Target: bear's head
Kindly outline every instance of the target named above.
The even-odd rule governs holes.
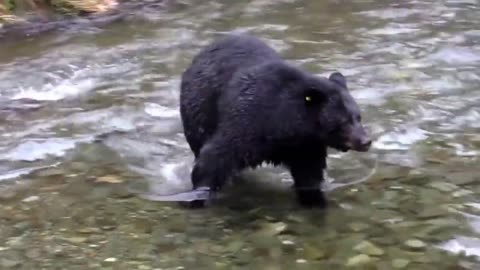
[[[315,123],[316,128],[315,132],[327,142],[328,146],[344,152],[351,150],[365,152],[369,150],[371,144],[371,140],[362,123],[361,114],[359,107],[350,93],[348,89],[345,77],[340,72],[333,72],[328,79],[315,77],[310,79],[308,86],[304,89],[303,94],[304,101],[311,121]]]

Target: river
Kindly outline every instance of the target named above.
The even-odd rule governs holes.
[[[27,37],[6,38],[0,42],[0,249],[0,269],[326,269],[480,269],[480,5],[474,0],[417,1],[365,0],[356,2],[291,0],[203,1],[182,0],[131,10],[128,17],[103,24],[81,24]],[[193,157],[184,138],[178,112],[179,77],[194,55],[207,43],[229,31],[247,31],[265,40],[288,60],[317,75],[327,75],[337,69],[345,75],[350,89],[362,110],[364,120],[375,141],[369,153],[340,153],[332,150],[329,157],[328,179],[330,207],[327,211],[302,209],[296,203],[290,189],[291,179],[283,168],[264,168],[243,173],[208,209],[186,210],[175,203],[150,201],[140,198],[132,189],[166,194],[190,189],[189,175]]]

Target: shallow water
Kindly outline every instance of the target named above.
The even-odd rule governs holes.
[[[189,0],[134,11],[125,19],[101,27],[85,25],[21,39],[7,39],[0,43],[0,254],[0,269],[318,269],[323,267],[376,269],[480,269],[480,245],[480,7],[476,1],[390,1],[368,0],[346,5],[336,1],[207,1],[201,5]],[[292,197],[290,176],[280,167],[246,172],[207,209],[188,211],[170,202],[153,202],[142,199],[128,191],[134,189],[165,194],[188,190],[192,155],[184,139],[178,113],[178,87],[180,75],[196,52],[215,37],[234,30],[251,32],[264,39],[289,60],[321,76],[338,69],[347,76],[349,87],[362,109],[366,123],[375,139],[372,150],[367,154],[331,152],[328,171],[330,208],[327,212],[300,209]]]

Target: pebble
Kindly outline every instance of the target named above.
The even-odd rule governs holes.
[[[454,197],[461,197],[473,194],[474,192],[470,190],[464,189],[460,189],[460,190],[453,192],[452,195]]]
[[[125,181],[117,176],[111,175],[105,175],[107,176],[98,177],[95,181],[95,182],[100,183],[109,183],[113,184],[118,183],[122,183]]]
[[[467,185],[472,184],[480,180],[479,176],[471,172],[467,172],[460,172],[451,174],[447,176],[448,179],[457,185]]]
[[[445,192],[451,192],[457,189],[458,189],[458,187],[457,185],[446,182],[432,182],[434,183],[430,183],[430,186],[438,190]]]
[[[321,249],[318,247],[313,245],[307,244],[305,244],[304,247],[304,255],[305,255],[307,259],[312,260],[322,259],[326,257],[326,255],[323,249]]]
[[[426,244],[423,242],[417,239],[412,239],[405,241],[405,245],[410,248],[415,249],[421,249],[426,247]]]
[[[16,191],[12,189],[1,189],[0,192],[0,200],[9,200],[13,198],[17,195]]]
[[[359,232],[365,230],[369,228],[369,225],[364,223],[356,222],[349,224],[349,228],[353,231],[355,232]]]
[[[365,254],[359,254],[361,255],[357,255],[348,259],[346,265],[348,267],[353,267],[363,265],[368,263],[371,262],[371,257]]]
[[[368,241],[364,241],[354,247],[354,250],[358,251],[362,253],[374,256],[380,256],[384,254],[384,251],[372,243]]]
[[[109,258],[107,258],[103,261],[106,262],[116,262],[117,260],[117,258],[111,257]]]
[[[69,238],[64,238],[64,240],[65,240],[72,243],[77,244],[83,243],[88,239],[84,237],[71,237]]]
[[[268,223],[264,225],[261,231],[262,234],[271,235],[271,236],[280,234],[286,230],[287,228],[287,224],[283,222],[276,222],[272,223]]]
[[[39,196],[31,196],[29,197],[28,197],[22,200],[22,202],[31,202],[39,200]]]
[[[88,234],[99,233],[100,231],[100,229],[92,227],[84,227],[86,228],[81,228],[76,231],[79,233],[84,234]]]
[[[63,175],[65,172],[63,170],[55,168],[48,168],[50,169],[45,169],[38,172],[37,175],[41,177],[46,177],[50,176]]]
[[[40,250],[36,248],[32,248],[34,249],[27,250],[25,253],[26,257],[27,257],[31,259],[36,259],[41,257],[41,255],[42,255]]]
[[[14,268],[20,265],[21,263],[19,261],[7,259],[4,258],[0,260],[0,266],[2,266],[2,268]]]
[[[396,269],[402,269],[406,267],[407,267],[410,262],[409,260],[405,259],[394,259],[392,262],[392,267]]]

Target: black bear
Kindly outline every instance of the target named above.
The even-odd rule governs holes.
[[[276,166],[283,165],[289,170],[293,178],[296,195],[301,205],[311,207],[325,207],[327,203],[321,190],[323,171],[326,167],[327,146],[343,151],[353,150],[360,151],[368,151],[371,142],[361,122],[361,114],[358,106],[348,91],[346,80],[340,72],[333,72],[328,79],[313,75],[287,63],[271,48],[262,41],[247,34],[230,34],[213,42],[196,55],[191,64],[181,76],[180,113],[186,139],[195,157],[195,163],[190,176],[194,190],[206,189],[210,192],[218,191],[229,177],[247,167],[254,168],[265,162]],[[204,200],[193,201],[190,206],[204,207]]]

